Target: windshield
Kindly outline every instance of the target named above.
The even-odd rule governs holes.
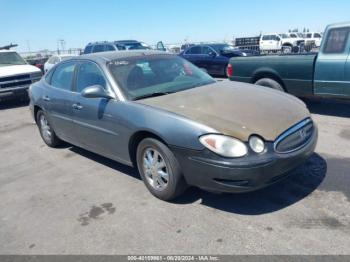
[[[288,36],[287,34],[286,34],[280,34],[280,37],[284,39],[289,37]]]
[[[138,50],[151,49],[151,48],[143,43],[139,42],[125,42],[123,43],[117,43],[117,46],[119,50]]]
[[[20,55],[15,52],[0,52],[0,66],[17,65],[22,65],[27,64],[25,61]]]
[[[170,55],[148,55],[146,56],[133,57],[114,60],[109,63],[109,69],[115,80],[128,99],[133,100],[159,95],[163,95],[181,91],[216,82],[216,81],[207,74],[189,62],[179,57]]]

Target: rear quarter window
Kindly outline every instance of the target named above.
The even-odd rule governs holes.
[[[57,88],[67,90],[71,90],[75,67],[77,65],[73,62],[67,62],[57,66],[52,75],[51,80],[51,85]]]
[[[93,49],[93,53],[102,52],[104,51],[105,47],[104,45],[95,45]]]

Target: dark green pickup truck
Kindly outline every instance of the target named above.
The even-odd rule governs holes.
[[[350,40],[349,36],[350,30],[350,22],[348,23],[334,24],[327,27],[325,33],[320,49],[319,53],[308,54],[261,56],[231,58],[227,70],[230,80],[235,81],[246,82],[278,89],[301,97],[314,96],[326,96],[350,98]]]

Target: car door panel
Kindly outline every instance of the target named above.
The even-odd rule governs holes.
[[[345,96],[350,96],[350,53],[347,58],[346,64],[345,67],[345,78],[344,89],[343,91]]]
[[[45,106],[45,108],[48,113],[48,118],[56,133],[59,137],[65,140],[71,140],[72,129],[74,128],[72,117],[72,111],[70,106],[71,102],[71,98],[72,90],[71,92],[73,77],[74,79],[75,63],[73,62],[68,62],[60,65],[56,68],[50,80],[50,83],[46,83],[46,87],[43,93],[42,99]]]
[[[318,55],[315,67],[314,88],[315,94],[322,95],[329,95],[342,96],[348,93],[349,80],[348,75],[348,63],[350,43],[349,36],[350,28],[336,28],[334,29],[330,29],[327,34],[325,43],[321,51]]]
[[[86,87],[98,84],[108,89],[106,80],[102,72],[96,64],[88,62],[81,64],[78,69],[76,81],[76,87],[77,89],[73,97],[73,101],[71,106],[73,110],[73,120],[75,125],[75,129],[74,133],[76,138],[83,147],[95,152],[114,159],[120,154],[118,153],[120,140],[118,129],[119,125],[115,109],[117,101],[112,99],[100,98],[86,98],[81,95],[81,91]]]

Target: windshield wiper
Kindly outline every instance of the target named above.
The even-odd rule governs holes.
[[[144,99],[145,98],[154,97],[166,95],[173,93],[175,92],[155,92],[153,93],[147,94],[139,96],[138,95],[135,99],[134,97],[134,100]]]

